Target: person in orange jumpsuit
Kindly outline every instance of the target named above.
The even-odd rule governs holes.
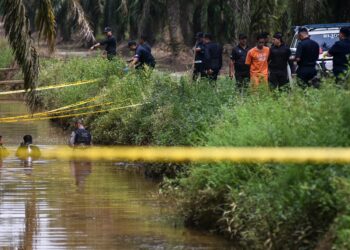
[[[264,46],[264,45],[266,41],[264,37],[265,36],[259,35],[257,39],[257,46],[253,48],[248,52],[246,60],[246,64],[250,66],[250,72],[251,80],[253,87],[257,87],[258,85],[262,83],[267,84],[268,82],[268,61],[270,50],[268,47]]]

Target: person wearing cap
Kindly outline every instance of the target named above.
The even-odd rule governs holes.
[[[213,42],[213,37],[210,33],[206,33],[203,40],[205,45],[205,54],[204,67],[206,75],[210,80],[216,81],[222,67],[222,56],[223,50],[222,46],[218,43],[217,42]]]
[[[300,41],[297,47],[296,55],[295,56],[295,60],[298,64],[298,68],[296,72],[297,76],[300,80],[299,83],[301,87],[305,87],[316,86],[309,82],[317,75],[316,67],[317,61],[319,58],[320,48],[319,44],[310,38],[307,28],[300,28],[298,32],[299,39]]]
[[[232,80],[234,76],[235,78],[237,88],[241,91],[244,88],[248,87],[248,86],[250,79],[250,66],[245,64],[247,55],[250,49],[247,44],[247,36],[244,34],[240,34],[239,37],[239,44],[235,47],[233,49],[230,58],[230,65],[229,63],[230,68],[229,75]]]
[[[261,34],[257,36],[257,46],[253,48],[248,52],[246,60],[246,64],[251,67],[250,68],[250,75],[251,83],[253,84],[253,88],[258,86],[262,83],[266,83],[267,85],[268,79],[268,61],[270,50],[268,47],[264,46],[265,42],[265,37]]]
[[[333,57],[333,72],[338,81],[339,80],[340,80],[341,75],[346,72],[349,68],[350,46],[350,27],[344,27],[340,29],[339,38],[340,40],[336,42],[328,52],[328,56],[329,56]]]
[[[145,64],[146,65],[151,68],[154,68],[156,64],[155,61],[155,60],[152,54],[148,49],[141,45],[136,43],[136,41],[129,41],[128,44],[130,51],[134,51],[135,53],[130,63],[130,67],[134,67],[137,69],[144,69]]]
[[[284,44],[282,33],[276,33],[273,37],[272,43],[273,43],[270,49],[269,62],[269,82],[271,89],[281,88],[282,87],[289,83],[288,70],[288,66],[289,60],[291,56],[291,51],[289,47]]]
[[[106,27],[104,30],[105,36],[106,34],[106,39],[92,46],[90,49],[93,50],[97,47],[101,46],[105,46],[105,50],[107,55],[107,58],[108,60],[112,60],[116,55],[116,39],[113,35],[112,33],[112,29],[110,27]]]
[[[198,79],[199,76],[203,76],[205,75],[204,71],[205,51],[205,47],[203,39],[204,35],[203,32],[198,32],[196,35],[196,44],[194,48],[195,55],[194,68],[193,75],[193,79],[194,81]]]
[[[73,147],[82,147],[91,146],[92,144],[92,138],[91,133],[87,130],[85,128],[82,120],[79,119],[74,122],[75,129],[72,133],[69,140],[69,145]]]

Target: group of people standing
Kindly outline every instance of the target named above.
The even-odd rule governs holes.
[[[313,80],[317,74],[316,65],[320,55],[320,48],[319,44],[311,39],[307,28],[302,27],[298,31],[299,41],[295,55],[292,55],[291,49],[285,43],[281,32],[275,33],[272,39],[272,45],[268,47],[269,41],[268,33],[265,32],[257,36],[257,42],[256,46],[252,48],[248,46],[248,37],[243,34],[239,34],[239,42],[237,46],[233,48],[230,59],[229,75],[231,79],[235,78],[237,86],[240,90],[246,88],[251,84],[254,88],[261,84],[269,84],[271,89],[282,88],[288,84],[290,80],[290,76],[289,71],[293,72],[297,65],[296,73],[298,80],[298,84],[303,87],[317,86]],[[209,34],[198,33],[195,49],[195,61],[193,78],[197,79],[199,75],[215,80],[222,66],[222,49],[220,45],[211,41],[212,36]],[[349,58],[350,54],[350,28],[345,27],[340,29],[339,40],[328,52],[327,56],[333,57],[333,72],[336,78],[340,79],[341,75],[348,69]],[[207,37],[211,38],[209,41]]]

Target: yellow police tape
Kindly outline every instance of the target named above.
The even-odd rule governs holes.
[[[68,112],[73,111],[75,110],[70,108],[72,108],[84,105],[95,101],[104,96],[98,96],[96,97],[87,99],[83,101],[81,101],[77,103],[68,105],[63,107],[48,111],[37,113],[24,115],[7,117],[2,117],[1,116],[0,121],[14,120],[17,119],[32,118],[32,117],[48,115],[54,114],[62,112]],[[91,107],[91,106],[89,107],[84,107],[80,109],[89,108]]]
[[[83,116],[93,114],[104,113],[117,110],[121,110],[131,108],[142,106],[148,103],[147,101],[146,103],[134,104],[126,106],[121,107],[117,107],[104,110],[98,110],[80,113],[68,114],[69,115],[53,116],[42,117],[30,118],[21,119],[5,120],[0,121],[0,123],[9,123],[26,122],[37,121],[46,120],[57,119],[66,118]]]
[[[76,82],[66,83],[54,85],[39,87],[34,90],[37,91],[41,91],[54,89],[58,89],[68,87],[83,85],[91,83],[95,83],[99,81],[99,79],[95,79],[93,80],[80,81]],[[23,93],[27,93],[28,91],[24,89],[20,90],[16,90],[12,91],[0,92],[0,96],[7,95]]]
[[[117,161],[140,162],[184,163],[186,162],[207,163],[227,162],[236,163],[282,163],[305,164],[309,163],[316,164],[350,164],[350,148],[232,148],[220,147],[216,148],[212,147],[118,147],[91,147],[80,149],[74,149],[67,147],[60,147],[56,148],[42,150],[42,159],[48,159],[71,160],[100,161]]]

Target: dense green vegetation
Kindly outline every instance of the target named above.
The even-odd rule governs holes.
[[[141,107],[119,110],[101,114],[93,114],[86,117],[87,125],[94,135],[95,143],[127,145],[160,145],[243,146],[326,146],[337,147],[350,146],[350,108],[348,91],[334,86],[332,80],[323,83],[322,89],[318,90],[311,89],[306,91],[295,89],[287,93],[271,93],[264,88],[246,95],[236,94],[233,82],[226,78],[220,79],[215,86],[205,81],[193,83],[185,77],[177,78],[158,72],[130,72],[126,74],[123,70],[124,64],[120,61],[110,62],[95,58],[90,60],[74,59],[66,61],[48,61],[44,63],[40,79],[44,82],[61,82],[88,79],[101,78],[100,83],[80,87],[64,89],[42,93],[41,100],[48,110],[69,104],[94,96],[106,95],[96,103],[114,102],[113,107],[121,107],[127,105],[148,102]],[[350,179],[349,166],[326,165],[250,164],[223,164],[179,165],[154,165],[147,167],[147,173],[153,176],[165,175],[172,178],[163,180],[162,191],[174,198],[183,217],[188,225],[219,232],[239,243],[242,247],[258,249],[313,249],[327,235],[327,242],[333,244],[336,249],[349,249],[349,237],[350,195],[349,191]]]
[[[13,58],[12,52],[9,46],[8,45],[7,41],[3,39],[0,39],[0,46],[1,50],[0,57],[0,68],[6,68],[10,66],[14,59]]]

